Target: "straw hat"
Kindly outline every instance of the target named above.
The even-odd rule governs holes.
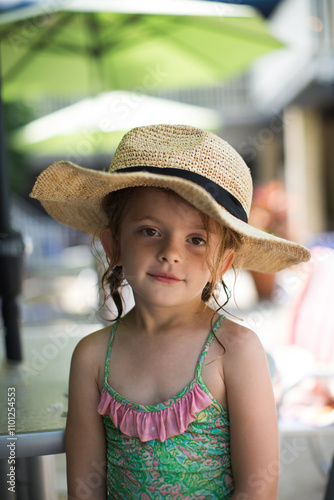
[[[101,208],[101,201],[108,193],[127,187],[147,186],[170,188],[198,209],[243,236],[243,244],[235,259],[235,266],[266,272],[276,272],[288,266],[309,260],[310,256],[309,251],[300,245],[271,235],[247,224],[252,198],[252,181],[249,169],[239,154],[226,142],[212,133],[188,126],[178,125],[155,125],[135,128],[124,136],[115,153],[108,172],[87,169],[66,161],[56,162],[41,173],[34,186],[31,197],[38,199],[53,218],[62,223],[87,233],[96,234],[107,224],[106,217]]]

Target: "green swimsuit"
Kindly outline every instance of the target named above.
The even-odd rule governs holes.
[[[166,402],[155,405],[139,405],[126,400],[112,389],[108,383],[109,364],[112,343],[117,326],[117,322],[112,328],[106,361],[104,382],[98,411],[103,417],[106,432],[108,469],[107,476],[108,499],[146,500],[163,498],[184,500],[189,499],[214,499],[227,500],[231,498],[234,488],[231,466],[228,413],[212,396],[203,381],[201,374],[204,360],[215,335],[211,331],[198,359],[194,380],[175,396]],[[224,318],[222,315],[212,329],[216,332]]]

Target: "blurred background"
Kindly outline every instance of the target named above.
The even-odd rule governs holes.
[[[334,312],[331,305],[334,292],[334,0],[258,0],[219,2],[192,0],[155,2],[112,1],[27,2],[0,1],[1,134],[0,293],[2,298],[3,370],[11,363],[25,363],[31,354],[29,339],[42,324],[45,337],[49,327],[88,323],[92,331],[113,315],[106,310],[98,312],[101,299],[97,283],[102,264],[93,257],[101,249],[88,236],[54,222],[29,195],[37,175],[52,162],[64,159],[85,167],[106,170],[121,136],[134,126],[156,123],[184,123],[211,130],[232,144],[250,167],[254,182],[254,200],[250,222],[261,229],[298,242],[313,250],[310,263],[272,275],[242,271],[236,278],[232,273],[226,278],[234,294],[226,310],[256,330],[267,350],[273,379],[281,431],[281,461],[279,500],[325,500],[334,445]],[[66,498],[64,455],[58,454],[47,471],[49,498]],[[127,307],[132,305],[131,291],[126,292]]]

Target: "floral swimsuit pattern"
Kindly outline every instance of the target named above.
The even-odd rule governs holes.
[[[163,498],[177,500],[194,499],[214,499],[227,500],[231,498],[234,488],[231,466],[229,420],[228,413],[213,397],[204,383],[201,374],[205,356],[211,345],[215,334],[225,317],[221,316],[209,334],[198,360],[193,381],[174,397],[163,403],[152,405],[141,405],[128,401],[111,388],[108,382],[109,366],[112,342],[117,328],[117,323],[112,327],[106,360],[104,382],[98,411],[103,417],[106,432],[108,469],[107,474],[108,499],[134,499],[147,500]]]

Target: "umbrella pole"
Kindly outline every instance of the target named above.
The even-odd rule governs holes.
[[[0,294],[2,301],[2,315],[5,334],[6,351],[7,359],[19,361],[22,360],[22,354],[19,321],[19,311],[16,298],[21,291],[22,286],[24,245],[21,234],[12,229],[10,223],[10,211],[9,188],[6,154],[4,118],[1,85],[1,58],[0,60],[0,277]]]

